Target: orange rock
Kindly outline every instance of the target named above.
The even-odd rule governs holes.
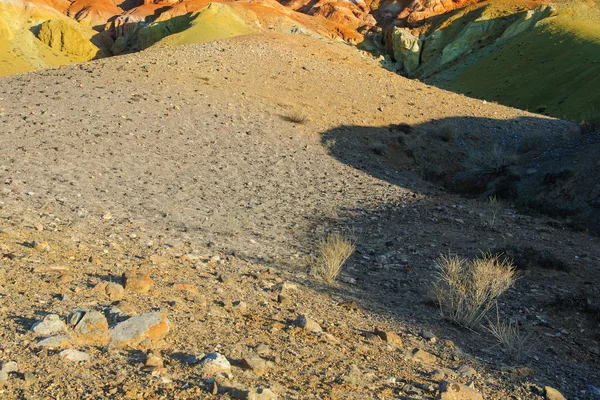
[[[139,273],[135,271],[130,271],[123,274],[123,279],[125,282],[125,289],[135,292],[144,294],[148,293],[153,284],[152,280],[148,274]]]
[[[192,293],[198,293],[198,288],[194,285],[186,283],[177,283],[173,285],[176,290],[186,291]]]

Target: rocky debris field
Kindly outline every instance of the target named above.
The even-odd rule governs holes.
[[[153,49],[132,55],[0,79],[0,368],[1,396],[8,399],[194,398],[287,399],[333,398],[428,399],[597,399],[600,385],[599,290],[594,278],[599,273],[600,249],[597,236],[569,229],[569,221],[519,213],[509,204],[471,200],[452,195],[425,180],[401,161],[389,163],[375,144],[378,133],[451,119],[472,128],[505,130],[508,135],[561,134],[572,128],[570,124],[445,92],[376,68],[377,62],[346,46],[299,36],[259,35],[173,49]],[[464,331],[443,320],[428,298],[428,286],[436,272],[435,259],[450,252],[471,258],[481,251],[509,252],[520,269],[521,279],[500,301],[498,313],[517,322],[531,340],[524,352],[514,355],[499,346],[485,329]],[[333,231],[348,232],[358,247],[335,284],[324,284],[308,274],[319,239]],[[344,158],[332,155],[333,141],[354,140]]]

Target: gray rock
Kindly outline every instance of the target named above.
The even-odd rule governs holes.
[[[0,373],[0,386],[1,386],[6,382],[8,381],[9,377],[8,373],[5,371],[1,370]]]
[[[477,371],[473,368],[467,365],[462,365],[455,371],[460,375],[466,377],[472,377],[476,375],[477,375]]]
[[[305,315],[302,315],[298,316],[294,323],[297,326],[307,331],[315,333],[321,333],[322,329],[320,325],[315,321],[311,319]]]
[[[38,342],[38,346],[43,348],[54,349],[67,347],[71,345],[71,341],[70,337],[62,335],[56,335],[44,339]]]
[[[67,321],[70,326],[76,326],[80,321],[86,313],[88,311],[85,309],[76,309],[71,312],[67,319]]]
[[[32,331],[40,335],[49,336],[57,333],[66,331],[66,326],[64,322],[60,318],[57,314],[49,314],[41,321],[36,322],[32,327]]]
[[[442,380],[439,385],[439,394],[437,398],[439,400],[483,400],[482,395],[477,391],[467,386],[453,381],[447,380]]]
[[[208,378],[212,377],[218,373],[222,372],[229,373],[231,370],[231,366],[229,362],[225,356],[216,352],[207,354],[200,362],[199,366],[202,376]]]
[[[267,362],[257,355],[252,353],[244,353],[242,356],[242,363],[244,367],[253,371],[259,374],[263,373],[267,370],[268,366]]]
[[[104,339],[107,335],[108,323],[103,313],[96,311],[87,311],[79,320],[76,325],[74,329],[77,333],[84,335],[94,335]]]
[[[129,318],[129,315],[124,312],[119,308],[116,306],[110,306],[112,307],[106,309],[105,311],[105,315],[110,325],[113,325],[126,320]]]
[[[445,372],[439,369],[436,369],[428,374],[428,377],[433,380],[435,381],[439,381],[445,378],[446,377]]]
[[[437,357],[419,348],[415,348],[413,351],[412,356],[412,360],[415,361],[426,363],[434,363],[437,361]]]
[[[62,358],[69,361],[77,362],[81,362],[89,360],[90,356],[90,355],[84,352],[73,349],[68,349],[60,352],[59,355]]]
[[[11,362],[7,362],[2,364],[2,368],[1,370],[7,373],[16,372],[18,371],[18,365],[16,362],[12,361]]]
[[[112,346],[117,346],[121,347],[137,345],[147,339],[152,340],[156,340],[161,338],[169,332],[170,328],[170,323],[165,314],[160,312],[152,312],[129,318],[125,321],[120,323],[109,331],[109,336]]]

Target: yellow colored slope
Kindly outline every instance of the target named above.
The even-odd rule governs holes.
[[[89,41],[94,32],[89,28],[83,26],[61,14],[52,8],[42,3],[36,4],[19,0],[12,1],[0,0],[0,77],[45,68],[86,61],[96,56],[97,52],[92,51],[94,47]],[[55,33],[81,38],[77,43],[87,46],[88,51],[84,53],[78,53],[77,48],[67,52],[65,46],[52,48],[38,39],[35,33],[45,21],[61,21],[55,26],[60,26],[63,31]],[[73,42],[71,39],[66,42]]]

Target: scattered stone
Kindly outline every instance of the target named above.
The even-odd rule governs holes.
[[[277,399],[277,395],[267,388],[256,388],[258,389],[253,389],[248,392],[246,399],[249,400],[275,400]]]
[[[417,396],[422,394],[422,391],[418,388],[410,384],[407,384],[402,387],[402,391],[408,395],[411,396]]]
[[[120,300],[123,298],[124,294],[124,287],[117,283],[111,282],[106,285],[105,292],[109,297],[110,299],[115,300]]]
[[[446,375],[443,370],[437,369],[428,374],[428,376],[431,380],[438,381],[439,381],[445,378],[446,376]]]
[[[422,331],[421,333],[421,337],[431,343],[435,343],[437,342],[437,338],[436,337],[432,332],[428,331]]]
[[[2,368],[1,371],[3,371],[7,373],[16,372],[18,371],[18,365],[16,362],[12,361],[11,362],[7,362],[2,364]]]
[[[502,368],[502,372],[503,371],[516,375],[523,377],[528,377],[533,376],[533,371],[531,368],[519,366],[515,366],[511,367],[508,367]]]
[[[311,319],[305,315],[299,315],[295,321],[294,322],[295,325],[307,331],[315,333],[321,333],[322,329],[320,325],[315,321]]]
[[[214,377],[218,373],[222,372],[229,373],[231,370],[231,366],[229,362],[225,356],[219,353],[215,352],[216,353],[210,353],[203,357],[199,365],[201,373],[203,377],[208,378]]]
[[[348,301],[344,302],[341,302],[337,305],[340,307],[349,310],[355,311],[359,310],[359,308],[358,304],[354,301]]]
[[[267,362],[257,355],[252,353],[244,353],[242,356],[242,363],[244,367],[253,371],[259,374],[263,373],[267,370],[268,366]]]
[[[462,384],[453,381],[447,380],[442,380],[439,384],[439,396],[436,398],[439,400],[483,400],[482,396],[479,392],[474,389]]]
[[[40,335],[46,336],[50,336],[57,333],[66,331],[66,326],[64,322],[60,318],[57,314],[49,314],[41,321],[36,322],[32,327],[32,331]]]
[[[2,370],[0,370],[0,387],[2,386],[8,381],[9,377],[8,373],[6,371]]]
[[[241,311],[246,311],[248,307],[246,303],[242,301],[236,301],[232,303],[234,309]]]
[[[473,368],[467,365],[462,365],[456,370],[457,374],[458,374],[464,377],[472,377],[476,375],[477,375],[477,371]]]
[[[403,342],[399,335],[392,331],[385,331],[381,329],[377,328],[376,328],[374,332],[374,334],[378,336],[384,341],[394,346],[401,346]]]
[[[149,367],[159,368],[163,366],[163,359],[157,355],[152,353],[149,353],[146,358],[145,365]]]
[[[129,318],[125,321],[120,323],[109,331],[109,336],[112,346],[125,347],[130,347],[135,346],[147,339],[152,340],[158,340],[165,336],[170,331],[170,323],[166,315],[160,312],[152,312]]]
[[[257,346],[256,346],[255,350],[258,355],[262,357],[268,356],[271,352],[271,349],[266,345],[262,343]]]
[[[185,291],[191,293],[198,293],[198,289],[197,286],[187,283],[177,283],[173,286],[176,290]]]
[[[357,365],[353,364],[348,369],[347,373],[342,377],[342,381],[348,384],[358,386],[363,386],[368,384],[374,380],[374,374],[370,373],[363,373]]]
[[[69,361],[77,362],[81,362],[89,360],[90,356],[90,355],[84,352],[73,349],[68,349],[60,352],[59,355],[62,358]]]
[[[557,390],[551,387],[545,385],[544,389],[546,398],[546,400],[566,400],[566,398]]]
[[[421,362],[426,363],[434,363],[437,361],[437,357],[419,348],[415,348],[413,351],[412,356],[412,360]]]
[[[290,306],[292,303],[290,299],[286,294],[280,293],[278,296],[277,301],[283,306]]]
[[[148,274],[140,273],[134,271],[130,271],[123,274],[123,279],[125,283],[125,289],[138,293],[144,294],[148,293],[154,283]]]
[[[231,285],[233,284],[233,280],[227,275],[225,274],[221,274],[218,279],[220,282],[226,285]]]
[[[70,337],[61,335],[55,335],[42,340],[36,344],[40,347],[50,349],[55,349],[68,347],[71,345],[71,341]]]

